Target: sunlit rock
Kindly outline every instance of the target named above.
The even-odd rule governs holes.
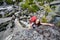
[[[13,10],[13,6],[9,6],[5,8],[8,10],[9,11]]]
[[[49,12],[47,16],[46,17],[48,22],[50,22],[53,18],[54,15],[55,17],[56,13],[54,12]]]
[[[57,5],[55,9],[55,11],[59,16],[60,14],[60,5]]]
[[[1,6],[0,10],[6,10],[6,8],[2,8]]]

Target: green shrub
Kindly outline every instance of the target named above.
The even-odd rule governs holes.
[[[33,4],[33,0],[27,0],[24,2],[29,4],[29,5]]]
[[[29,8],[28,6],[29,11],[34,12],[38,11],[40,9],[34,4],[32,4]]]
[[[6,3],[9,4],[13,4],[13,0],[6,0]]]
[[[29,12],[35,12],[40,9],[33,3],[33,0],[26,0],[24,4],[21,5],[23,9],[27,9],[28,7]]]
[[[44,23],[48,22],[47,21],[46,17],[44,16],[43,16],[41,21]]]
[[[30,6],[27,4],[23,4],[20,6],[24,9],[26,9]]]
[[[55,24],[57,25],[55,26],[60,27],[60,21]]]
[[[0,2],[3,2],[3,0],[0,0]]]
[[[19,2],[22,2],[24,0],[19,0]]]

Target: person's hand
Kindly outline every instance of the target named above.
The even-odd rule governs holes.
[[[29,24],[27,29],[29,30],[30,29],[32,29],[32,28]]]

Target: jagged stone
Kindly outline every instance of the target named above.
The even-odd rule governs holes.
[[[12,17],[7,17],[9,18],[0,18],[0,24],[8,21],[12,19]]]

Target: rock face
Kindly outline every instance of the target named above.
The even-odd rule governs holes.
[[[0,24],[10,20],[13,18],[11,17],[7,17],[9,18],[0,18]]]
[[[35,29],[27,29],[27,27],[26,28],[23,28],[22,24],[24,24],[28,26],[28,22],[30,22],[28,21],[29,19],[27,18],[28,16],[32,16],[35,15],[35,16],[38,16],[38,18],[42,18],[45,15],[45,11],[43,10],[43,7],[41,8],[41,11],[39,10],[39,11],[37,11],[38,12],[33,14],[33,13],[31,13],[29,14],[28,9],[24,10],[20,7],[19,6],[11,5],[10,6],[2,7],[2,8],[0,7],[0,14],[2,14],[2,15],[4,17],[5,14],[7,13],[7,16],[6,17],[8,17],[8,18],[0,18],[0,25],[3,24],[2,26],[0,26],[1,29],[0,29],[1,30],[2,28],[4,29],[4,28],[6,28],[6,30],[0,32],[0,40],[60,40],[60,29],[58,27],[55,27],[55,26],[54,27],[50,27],[50,26],[43,26],[42,24],[40,27],[36,27]],[[48,13],[47,17],[46,16],[48,22],[50,22],[52,20],[52,17],[53,15],[57,15],[53,12]],[[60,6],[56,8],[57,12],[57,13],[60,7]],[[60,20],[59,18],[55,19],[55,23],[56,21]],[[35,4],[40,8],[40,6],[38,5],[38,3]],[[24,19],[25,16],[27,16],[25,20],[22,20],[22,19]],[[9,16],[13,16],[13,18]],[[22,24],[19,23],[22,22]],[[12,25],[14,26],[12,27]],[[24,3],[24,2],[21,2]],[[23,21],[26,21],[26,22]],[[17,11],[19,11],[17,12]],[[19,19],[19,18],[21,18]],[[57,20],[57,19],[59,19]],[[10,21],[12,21],[10,22]],[[6,25],[4,26],[4,25]],[[5,26],[7,26],[5,27]],[[14,0],[13,0],[14,1]],[[25,0],[24,1],[25,1]],[[21,5],[20,5],[21,6]],[[21,16],[22,16],[22,17]],[[21,19],[21,20],[20,19]],[[27,22],[27,23],[26,22]],[[24,26],[25,27],[25,26]],[[3,27],[4,27],[4,28]]]
[[[43,26],[38,27],[40,28],[33,30],[35,29],[26,30],[28,29],[20,29],[20,31],[15,32],[13,35],[11,34],[4,39],[4,40],[8,39],[7,40],[60,40],[60,32],[59,28],[55,27]],[[15,31],[16,31],[16,30],[15,29]],[[13,30],[13,32],[14,32],[14,31]],[[8,38],[9,36],[9,39]]]
[[[60,29],[59,28],[54,26],[55,27],[46,26],[40,25],[42,26],[35,28],[37,29],[32,29],[28,30],[26,27],[26,29],[22,28],[22,26],[19,22],[18,18],[15,18],[14,24],[15,24],[13,28],[6,28],[8,29],[4,31],[6,32],[2,33],[4,34],[0,33],[1,40],[60,40]],[[56,19],[55,18],[55,20],[56,20]],[[27,25],[28,25],[28,24],[27,23]]]
[[[40,25],[42,26],[37,27],[34,29],[29,29],[29,30],[26,28],[22,28],[22,26],[19,22],[17,18],[16,18],[14,22],[14,24],[15,24],[13,28],[10,28],[9,24],[7,27],[8,27],[7,30],[6,30],[2,32],[0,32],[0,37],[1,39],[0,40],[60,40],[60,29],[59,28],[54,26],[55,27],[46,26]],[[11,25],[11,24],[10,23],[10,25]]]

